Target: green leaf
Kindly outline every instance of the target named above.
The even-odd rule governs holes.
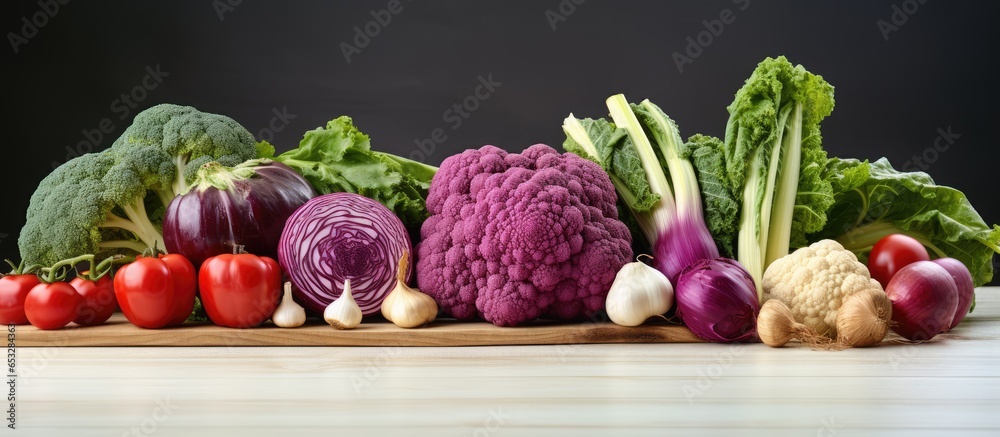
[[[953,188],[935,184],[930,176],[922,172],[902,172],[895,170],[884,157],[873,163],[851,159],[831,158],[824,172],[824,178],[830,181],[835,189],[835,203],[829,210],[827,223],[822,230],[808,236],[809,242],[831,237],[856,253],[862,262],[867,262],[867,256],[873,246],[880,238],[893,233],[901,233],[912,236],[928,247],[934,257],[953,257],[964,263],[969,269],[977,286],[987,283],[993,278],[992,261],[995,253],[1000,253],[1000,225],[989,226],[976,211],[963,193]]]
[[[266,141],[260,141],[255,145],[256,151],[256,158],[273,158],[276,152],[275,147]]]
[[[682,156],[691,161],[695,168],[704,206],[704,218],[707,226],[715,241],[720,253],[729,258],[735,258],[735,243],[738,226],[740,210],[740,205],[726,183],[726,175],[723,157],[723,142],[717,138],[698,134],[689,138]]]
[[[321,194],[336,192],[347,192],[359,194],[380,202],[394,212],[413,234],[418,232],[421,224],[428,216],[425,203],[430,182],[437,170],[435,167],[390,154],[371,150],[370,138],[355,127],[350,117],[342,116],[328,122],[326,126],[306,132],[298,147],[272,158],[296,170]],[[267,153],[267,146],[258,145],[258,153]]]
[[[568,136],[563,145],[564,150],[573,153],[597,163],[609,174],[620,196],[630,210],[636,213],[648,212],[661,198],[652,192],[638,152],[625,131],[604,119],[576,119],[571,115],[563,126]]]

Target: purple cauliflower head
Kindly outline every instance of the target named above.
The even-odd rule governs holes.
[[[418,287],[437,301],[444,314],[463,320],[479,317],[500,326],[513,326],[542,316],[569,319],[593,313],[603,308],[607,293],[619,269],[632,258],[631,237],[627,228],[617,217],[616,194],[608,176],[598,165],[570,153],[561,154],[547,145],[537,144],[517,155],[489,145],[446,158],[431,182],[426,204],[431,216],[422,224],[417,265]]]

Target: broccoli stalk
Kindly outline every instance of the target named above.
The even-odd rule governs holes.
[[[141,253],[147,248],[163,249],[163,237],[159,229],[151,222],[147,213],[142,199],[138,199],[133,205],[122,206],[128,219],[119,216],[110,211],[106,212],[106,220],[97,226],[104,228],[118,228],[131,232],[140,241],[128,240],[105,240],[98,243],[98,247],[103,250],[116,249],[127,249]]]

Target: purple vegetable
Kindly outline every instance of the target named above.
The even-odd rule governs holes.
[[[756,320],[759,310],[755,283],[747,270],[737,262],[731,259],[719,257],[714,259],[702,259],[685,268],[678,277],[675,293],[678,315],[692,332],[702,339],[715,342],[732,342],[756,339]]]
[[[716,245],[703,220],[697,217],[690,216],[678,217],[676,223],[666,232],[661,232],[653,244],[654,262],[654,267],[668,277],[672,284],[676,284],[680,273],[687,267],[698,260],[710,260],[720,256]]]
[[[183,254],[197,267],[206,259],[215,255],[233,252],[234,244],[242,245],[248,253],[276,258],[278,242],[286,219],[300,206],[317,194],[305,179],[286,165],[268,160],[252,160],[233,167],[226,167],[216,162],[209,162],[200,168],[189,191],[174,198],[169,204],[164,217],[163,228],[164,243],[168,252]]]
[[[933,260],[931,261],[945,268],[955,281],[958,293],[958,304],[954,317],[947,330],[951,329],[958,325],[970,311],[974,301],[974,284],[973,279],[969,270],[962,262],[954,258],[950,258],[946,257]]]
[[[344,287],[345,280],[350,279],[353,297],[365,315],[379,312],[382,301],[395,286],[398,261],[405,251],[411,251],[411,243],[407,232],[399,218],[383,205],[366,197],[351,193],[331,193],[314,198],[303,205],[289,217],[282,233],[278,251],[278,261],[294,285],[293,297],[313,314],[322,314],[326,307],[339,296]],[[412,276],[412,262],[406,274],[408,282]]]
[[[632,256],[628,229],[618,218],[614,188],[608,176],[598,165],[570,153],[561,154],[546,145],[536,144],[519,153],[510,153],[491,145],[447,157],[432,180],[427,201],[430,216],[422,226],[417,265],[419,289],[435,299],[443,314],[462,320],[480,317],[499,326],[514,326],[541,317],[572,319],[595,313],[604,307],[607,294],[617,272]]]
[[[930,261],[916,261],[905,266],[894,274],[884,290],[892,302],[892,329],[905,338],[915,341],[925,341],[950,328],[956,314],[959,300],[959,291],[955,280],[947,269],[940,264]]]

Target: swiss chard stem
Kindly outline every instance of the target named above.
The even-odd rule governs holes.
[[[784,127],[787,131],[782,140],[781,151],[782,155],[780,162],[781,166],[775,188],[771,217],[772,227],[767,236],[763,267],[765,269],[773,262],[789,253],[791,227],[793,220],[800,173],[802,150],[801,143],[802,139],[801,126],[803,107],[802,103],[797,103],[788,118],[788,124]]]
[[[650,220],[658,231],[670,229],[676,219],[676,207],[674,197],[669,183],[651,144],[637,118],[623,95],[619,94],[608,98],[606,102],[609,112],[615,124],[626,131],[636,149],[647,178],[652,193],[658,195],[660,199],[649,212]],[[649,238],[651,244],[655,244],[659,231],[657,234]]]

